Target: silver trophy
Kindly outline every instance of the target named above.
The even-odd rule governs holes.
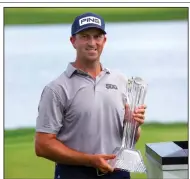
[[[128,94],[129,95],[125,96],[125,100],[129,107],[128,110],[128,115],[127,119],[124,120],[124,127],[123,134],[122,143],[121,147],[117,147],[113,152],[116,156],[116,158],[112,160],[109,160],[109,164],[115,169],[125,170],[131,172],[147,173],[146,172],[146,168],[142,157],[141,152],[135,149],[135,137],[137,132],[138,126],[137,122],[133,119],[132,115],[136,108],[141,105],[144,104],[144,100],[146,95],[147,88],[147,84],[140,77],[136,77],[128,80],[127,90]]]

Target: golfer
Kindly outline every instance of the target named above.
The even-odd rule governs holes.
[[[100,57],[106,42],[105,20],[99,15],[91,13],[85,13],[75,18],[72,25],[70,41],[73,47],[76,51],[76,58],[74,62],[69,63],[65,71],[58,77],[45,86],[42,92],[38,108],[38,115],[36,124],[35,147],[36,156],[42,157],[55,162],[55,170],[54,179],[96,179],[100,178],[105,179],[130,179],[130,174],[125,171],[115,170],[108,164],[107,160],[116,158],[112,153],[116,147],[121,146],[123,130],[124,116],[127,115],[125,104],[122,96],[126,93],[126,89],[127,81],[125,77],[104,67],[100,61]],[[140,126],[144,121],[144,115],[146,106],[142,104],[133,115],[134,119],[139,123],[138,131],[136,135],[136,142],[140,137]]]

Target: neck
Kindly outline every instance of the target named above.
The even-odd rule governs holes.
[[[101,71],[101,66],[99,60],[97,61],[91,62],[87,61],[83,62],[85,61],[82,62],[81,60],[76,59],[76,60],[73,64],[74,67],[83,71],[89,74],[94,78],[99,75],[99,74]]]

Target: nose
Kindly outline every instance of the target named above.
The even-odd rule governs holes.
[[[91,36],[88,41],[88,43],[90,46],[94,46],[96,43],[95,39],[93,39],[95,38]]]

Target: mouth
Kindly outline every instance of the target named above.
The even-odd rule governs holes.
[[[93,48],[86,48],[86,51],[91,52],[96,52],[98,50],[95,48],[91,49]]]

